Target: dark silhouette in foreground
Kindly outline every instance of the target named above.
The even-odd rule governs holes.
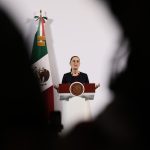
[[[38,149],[42,150],[52,148],[53,140],[57,139],[58,134],[61,130],[61,123],[60,112],[52,112],[49,116],[46,104],[42,96],[38,82],[31,69],[29,58],[27,51],[27,42],[24,41],[18,27],[5,11],[1,7],[0,12],[0,27],[1,31],[0,42],[0,52],[1,60],[0,58],[1,70],[0,75],[1,81],[0,100],[0,121],[1,119],[0,135],[1,139],[0,144],[0,149],[3,150],[38,150]]]
[[[116,17],[119,21],[123,29],[124,35],[123,39],[128,39],[129,43],[129,55],[127,63],[126,69],[118,75],[110,80],[110,88],[114,94],[113,102],[93,121],[78,124],[70,133],[59,140],[60,144],[57,144],[56,149],[71,150],[75,150],[79,149],[84,150],[96,149],[101,150],[110,150],[114,149],[125,150],[138,150],[148,149],[149,127],[148,123],[149,113],[149,108],[148,102],[150,98],[149,91],[150,80],[149,67],[149,60],[150,56],[149,51],[149,45],[148,38],[146,36],[149,27],[148,26],[147,21],[149,17],[148,10],[148,6],[145,1],[133,0],[108,0],[108,3],[112,11]]]

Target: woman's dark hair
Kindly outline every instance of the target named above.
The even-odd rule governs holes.
[[[70,58],[70,64],[71,62],[74,57],[76,57],[80,59],[78,56],[73,56]]]

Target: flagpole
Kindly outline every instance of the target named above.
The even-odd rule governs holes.
[[[40,10],[40,19],[42,16],[42,10]]]

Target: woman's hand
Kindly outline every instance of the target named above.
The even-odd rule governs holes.
[[[54,85],[54,87],[57,91],[58,93],[59,86],[58,85]]]
[[[100,88],[100,84],[99,82],[96,86],[95,84],[95,88],[96,90],[99,86]]]

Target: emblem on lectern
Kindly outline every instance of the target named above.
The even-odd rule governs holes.
[[[74,82],[70,85],[69,89],[71,94],[75,96],[81,96],[84,92],[85,88],[84,90],[84,85],[82,83],[78,82]]]

